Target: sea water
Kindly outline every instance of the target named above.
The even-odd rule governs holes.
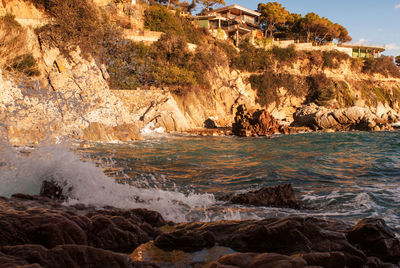
[[[348,132],[344,133],[319,133],[278,136],[271,138],[199,137],[176,135],[160,135],[148,137],[144,140],[128,143],[112,144],[96,143],[77,149],[70,144],[44,145],[31,149],[15,149],[1,143],[0,170],[0,195],[8,196],[16,192],[38,194],[42,180],[52,179],[71,190],[68,204],[82,203],[98,206],[113,206],[123,208],[146,208],[158,211],[167,219],[178,222],[193,221],[208,221],[236,219],[258,219],[268,217],[295,215],[334,218],[353,223],[365,217],[381,217],[393,228],[400,228],[400,132]],[[218,201],[218,197],[230,193],[238,193],[286,183],[292,184],[299,202],[306,208],[299,210],[233,205]]]

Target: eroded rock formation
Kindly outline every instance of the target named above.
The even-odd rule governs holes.
[[[237,109],[235,117],[235,121],[232,126],[232,134],[243,137],[256,136],[266,136],[279,133],[289,134],[289,129],[279,124],[267,110],[247,111],[246,105],[240,105]]]
[[[337,131],[360,130],[366,131],[375,130],[392,130],[390,124],[398,120],[399,116],[390,110],[389,110],[379,116],[371,112],[369,108],[356,106],[348,108],[338,109],[331,109],[313,104],[300,107],[294,115],[294,119],[293,126],[304,126],[309,127],[315,130],[324,130],[329,129]]]

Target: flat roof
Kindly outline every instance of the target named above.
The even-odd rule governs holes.
[[[244,7],[236,4],[232,5],[224,7],[210,11],[211,12],[215,12],[217,13],[225,11],[234,10],[234,9],[242,11],[245,13],[255,16],[261,16],[261,13],[258,12]]]
[[[338,47],[355,48],[372,49],[378,50],[378,51],[382,52],[386,50],[387,49],[383,46],[379,46],[365,45],[349,44],[342,44],[338,45]]]

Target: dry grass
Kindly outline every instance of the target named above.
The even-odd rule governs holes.
[[[8,69],[12,67],[13,60],[24,53],[24,49],[26,45],[27,32],[15,19],[13,15],[8,14],[0,18],[0,68],[4,69]]]
[[[104,25],[107,19],[105,15],[101,13],[91,0],[30,0],[36,7],[42,9],[53,18],[54,24],[47,25],[41,28],[36,31],[40,38],[41,42],[51,46],[57,46],[63,54],[68,57],[70,51],[74,50],[79,46],[84,56],[89,55],[96,55],[100,50],[103,40],[105,29]]]

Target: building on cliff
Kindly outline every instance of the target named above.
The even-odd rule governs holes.
[[[207,29],[211,32],[220,35],[224,35],[223,39],[229,37],[235,40],[236,45],[238,45],[241,36],[250,35],[248,36],[253,37],[255,33],[259,31],[259,18],[262,14],[239,5],[234,4],[236,5],[232,5],[210,11],[205,14],[200,15],[193,17],[194,22],[200,27]]]
[[[384,52],[385,51],[385,47],[381,46],[368,46],[364,45],[348,44],[341,44],[337,47],[343,52],[354,58],[373,58],[380,57],[380,53]]]

